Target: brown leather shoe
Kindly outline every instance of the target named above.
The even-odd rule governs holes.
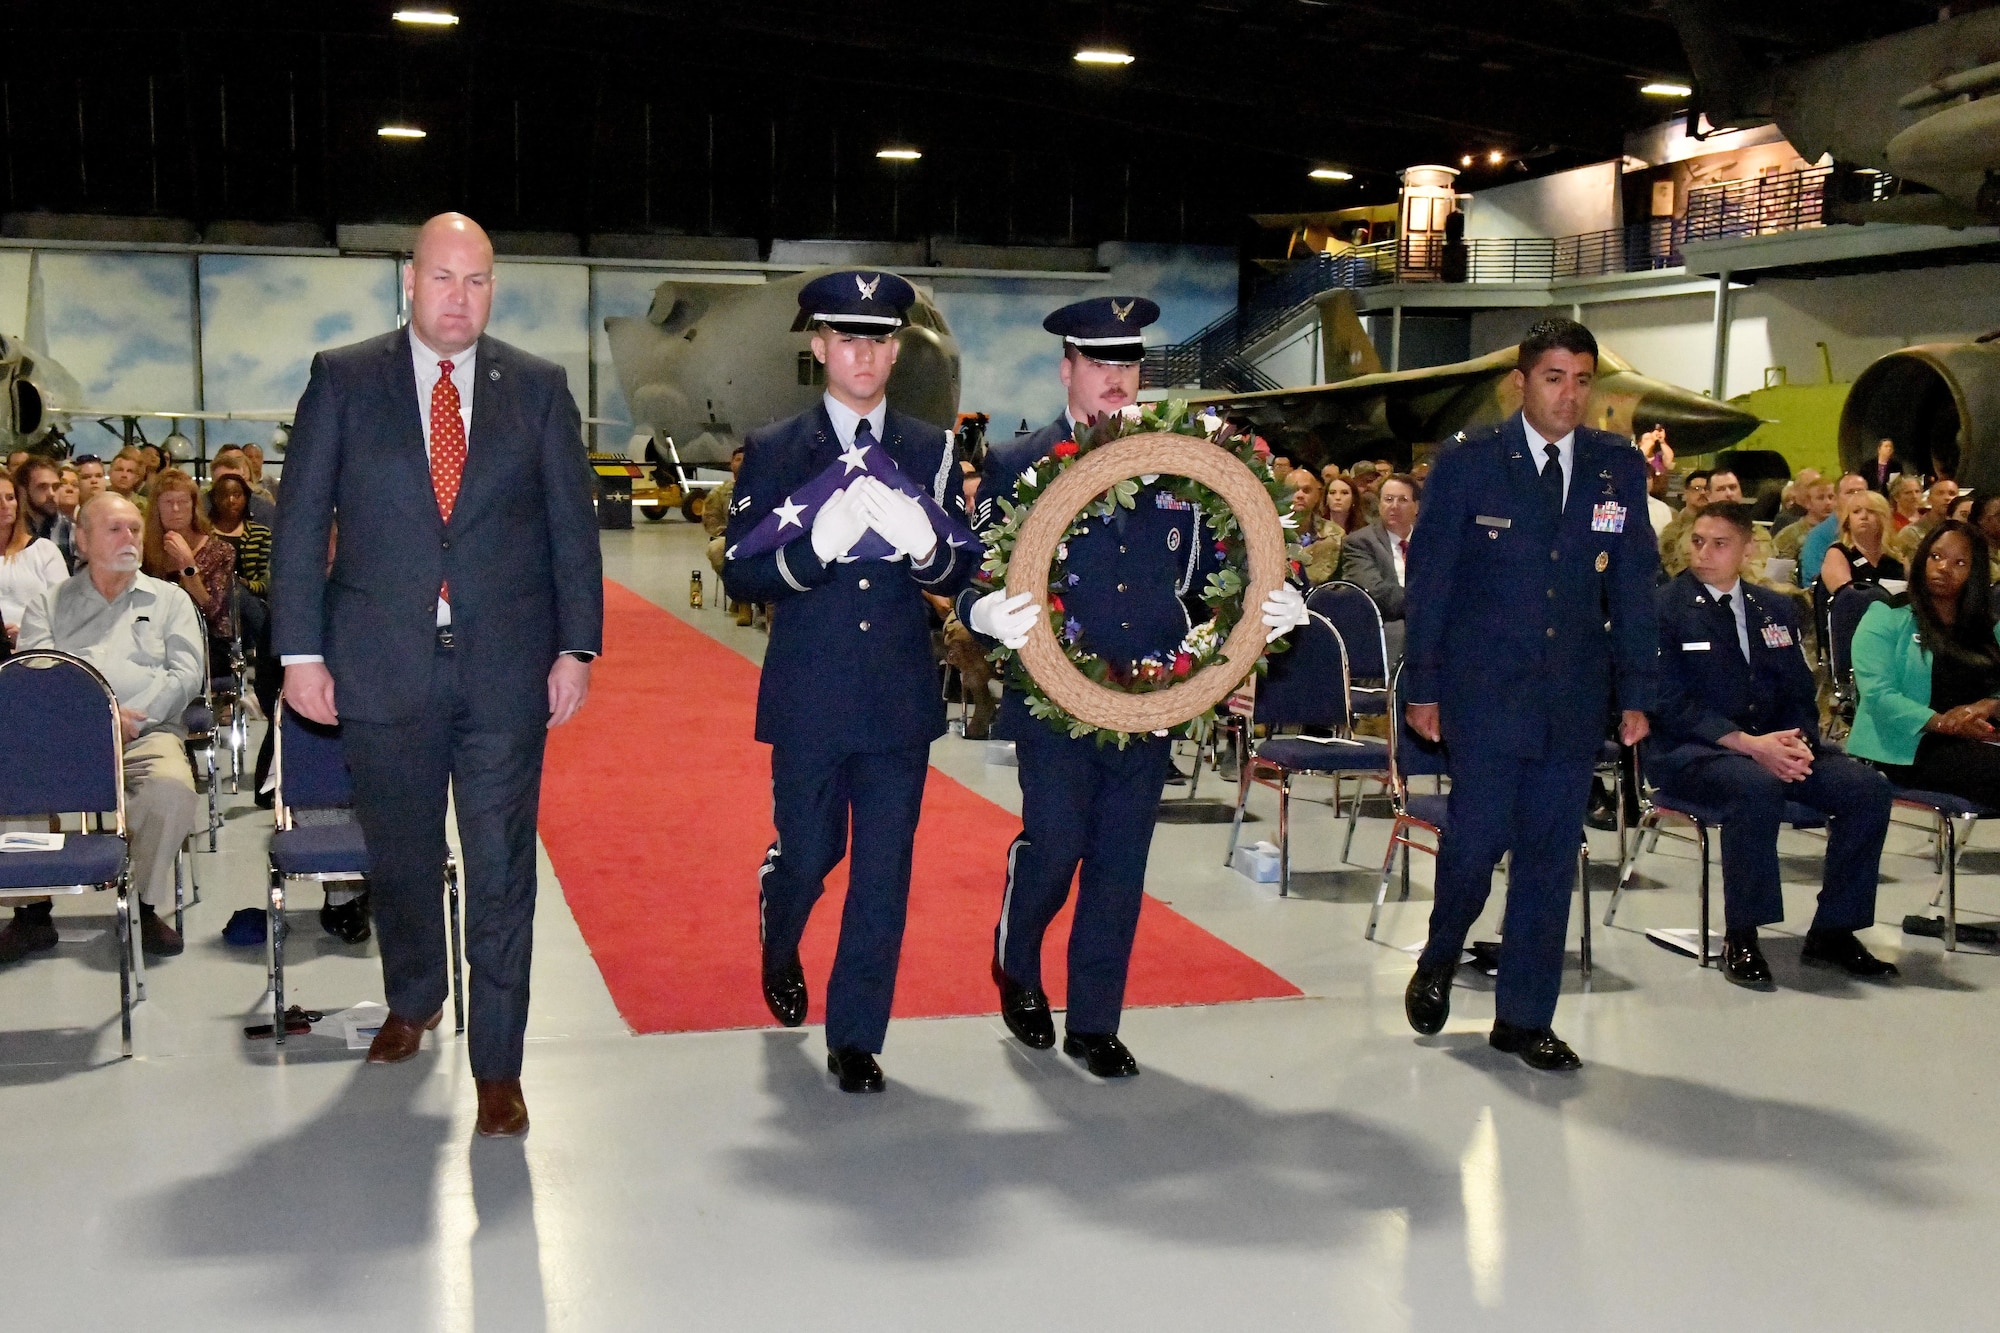
[[[477,1132],[481,1137],[513,1137],[525,1134],[530,1126],[519,1079],[493,1080],[475,1079],[478,1103]]]
[[[441,1009],[423,1023],[415,1023],[391,1013],[382,1025],[370,1046],[366,1059],[369,1064],[390,1064],[404,1062],[415,1056],[420,1049],[423,1032],[438,1028],[442,1015]]]

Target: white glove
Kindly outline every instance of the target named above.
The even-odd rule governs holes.
[[[1297,589],[1289,584],[1283,584],[1261,604],[1262,621],[1268,628],[1266,643],[1272,642],[1286,633],[1307,623],[1308,613],[1304,599]]]
[[[870,526],[899,553],[919,565],[929,559],[935,550],[937,539],[928,516],[918,501],[891,488],[875,477],[867,477],[854,487],[856,508]]]
[[[868,519],[860,512],[853,489],[847,488],[835,492],[814,516],[810,539],[815,552],[823,562],[830,563],[846,555],[869,527]]]
[[[1010,594],[1004,589],[995,589],[974,603],[970,612],[970,626],[975,632],[999,641],[1008,649],[1019,650],[1025,643],[1030,631],[1043,612],[1031,593]]]

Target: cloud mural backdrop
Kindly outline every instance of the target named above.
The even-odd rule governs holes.
[[[962,410],[991,413],[997,438],[1009,436],[1023,418],[1035,427],[1061,407],[1057,342],[1041,329],[1041,319],[1056,306],[1094,294],[1142,295],[1161,304],[1163,320],[1148,331],[1149,344],[1182,339],[1234,306],[1237,277],[1234,255],[1226,249],[1111,244],[1099,250],[1110,276],[1103,282],[939,278],[929,283],[960,344],[963,359]],[[200,256],[202,404],[214,411],[292,408],[304,389],[314,353],[392,329],[399,319],[398,265],[383,258],[213,254]],[[192,256],[47,250],[39,258],[50,350],[100,406],[186,411],[197,406],[192,316],[196,261]],[[601,324],[607,316],[644,314],[665,270],[593,269],[583,264],[504,262],[497,266],[492,335],[562,364],[585,415],[630,421]],[[25,327],[29,255],[0,251],[0,328],[19,334]],[[212,428],[208,443],[268,438],[268,426],[244,424]],[[630,427],[608,426],[599,431],[602,447],[622,448]]]

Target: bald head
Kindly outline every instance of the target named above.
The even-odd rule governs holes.
[[[132,501],[112,491],[105,491],[91,497],[81,508],[76,519],[75,541],[78,558],[89,566],[93,579],[108,596],[128,583],[140,566],[144,523],[140,510]]]
[[[414,252],[404,276],[412,329],[427,347],[443,356],[456,355],[471,347],[482,334],[490,315],[493,290],[493,250],[489,238],[479,225],[460,213],[443,213],[428,220],[420,230]]]

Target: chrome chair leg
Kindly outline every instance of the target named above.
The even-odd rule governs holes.
[[[214,853],[217,849],[217,834],[221,822],[218,810],[217,768],[215,739],[211,731],[205,750],[207,778],[208,828],[209,852]]]
[[[1279,804],[1278,817],[1278,828],[1280,881],[1280,897],[1289,897],[1290,868],[1289,857],[1289,806],[1292,775],[1288,770],[1281,770],[1278,791]]]
[[[1588,877],[1589,855],[1587,842],[1580,840],[1577,859],[1577,878],[1581,899],[1581,932],[1580,963],[1583,988],[1587,991],[1591,988],[1593,972],[1592,928],[1590,904],[1590,890]]]
[[[1659,816],[1658,811],[1649,811],[1641,815],[1641,821],[1627,849],[1623,853],[1618,876],[1604,922],[1605,927],[1612,926],[1628,882],[1645,847],[1649,828],[1656,832]]]
[[[283,876],[272,866],[269,893],[269,928],[271,959],[271,990],[273,998],[274,1041],[281,1048],[285,1042],[284,946],[285,922],[285,892]]]
[[[1407,902],[1410,894],[1410,873],[1411,851],[1409,843],[1405,841],[1402,848],[1401,887],[1399,901]]]
[[[184,933],[184,913],[186,901],[182,868],[182,856],[186,855],[191,867],[193,855],[184,848],[176,853],[174,863],[174,907],[175,929],[177,933]]]
[[[121,873],[116,890],[116,927],[121,993],[121,1058],[131,1058],[133,1054],[132,1008],[134,1003],[132,982],[131,949],[133,934],[128,875]]]
[[[1951,817],[1940,814],[1943,837],[1946,910],[1945,943],[1948,951],[1955,951],[1957,946],[1956,897],[1956,872],[1958,837],[1956,823]]]
[[[1238,765],[1239,794],[1223,864],[1227,866],[1231,864],[1237,847],[1251,785],[1254,760],[1246,753],[1247,747],[1239,744]]]
[[[1393,824],[1388,845],[1386,849],[1377,893],[1373,903],[1364,938],[1372,941],[1375,937],[1380,915],[1386,900],[1391,876],[1399,844],[1405,833],[1405,826],[1399,817]],[[1405,880],[1407,886],[1408,848],[1403,845]]]
[[[1349,808],[1348,824],[1341,859],[1343,864],[1351,864],[1351,851],[1357,826],[1365,779],[1357,775],[1356,783]]]
[[[462,1035],[465,1030],[465,977],[463,959],[460,886],[456,859],[448,855],[445,866],[452,955],[452,986],[456,1034]]]
[[[1706,823],[1695,821],[1701,859],[1699,890],[1700,936],[1699,945],[1699,964],[1703,969],[1710,966],[1709,942],[1711,934],[1709,840],[1709,831]]]

